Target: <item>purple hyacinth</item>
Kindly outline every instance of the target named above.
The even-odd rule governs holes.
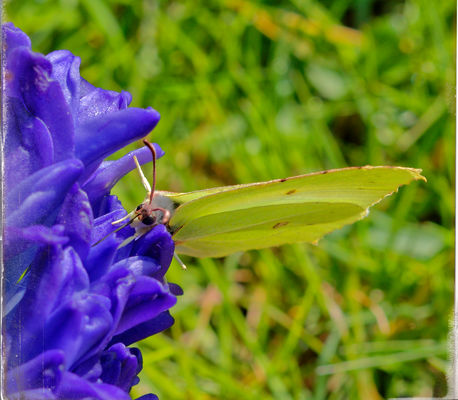
[[[128,144],[145,136],[158,123],[159,115],[154,109],[127,108],[132,98],[128,92],[117,93],[94,87],[79,76],[79,58],[64,50],[52,52],[46,56],[32,52],[29,37],[9,23],[2,26],[3,44],[3,99],[7,115],[4,125],[4,186],[5,216],[3,337],[6,356],[6,392],[8,399],[130,399],[129,391],[138,381],[137,375],[143,366],[140,350],[126,346],[170,327],[174,322],[168,311],[175,303],[179,288],[166,282],[164,277],[173,256],[174,244],[164,225],[160,225],[123,247],[118,246],[135,232],[128,225],[95,246],[92,245],[116,228],[111,223],[127,214],[118,199],[110,194],[110,190],[120,178],[135,167],[132,157],[135,153],[141,164],[152,160],[148,148],[136,150],[116,161],[102,161],[109,155]],[[144,400],[156,399],[155,395],[145,395]],[[155,144],[158,157],[164,154]]]

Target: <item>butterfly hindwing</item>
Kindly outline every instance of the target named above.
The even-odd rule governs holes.
[[[227,255],[237,251],[270,247],[288,243],[301,242],[313,242],[323,235],[341,226],[354,222],[362,217],[366,211],[358,206],[347,203],[298,203],[300,204],[276,205],[224,212],[205,216],[184,225],[174,236],[177,252],[198,257],[217,257]]]

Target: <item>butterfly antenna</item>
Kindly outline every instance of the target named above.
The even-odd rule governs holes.
[[[150,195],[149,204],[151,204],[154,196],[154,194],[156,183],[156,152],[153,145],[146,139],[144,139],[143,142],[150,150],[152,154],[153,170],[153,177],[152,188],[150,192]]]
[[[117,232],[125,227],[129,225],[137,218],[138,218],[138,215],[136,215],[126,223],[122,225],[113,231],[109,233],[92,245],[91,247],[93,247],[97,245],[103,241],[111,235]]]
[[[183,261],[180,259],[176,252],[175,251],[173,255],[175,259],[179,264],[183,270],[186,270],[187,268]]]

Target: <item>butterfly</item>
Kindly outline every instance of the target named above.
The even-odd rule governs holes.
[[[184,193],[156,191],[155,162],[156,157],[154,148],[145,138],[144,143],[153,153],[153,182],[151,187],[135,157],[135,162],[147,195],[144,201],[133,211],[113,225],[129,219],[120,229],[126,225],[130,225],[137,231],[130,241],[159,224],[164,224],[174,239],[176,253],[199,257],[222,257],[235,252],[283,245],[288,243],[303,242],[316,243],[323,235],[364,218],[368,213],[369,208],[413,180],[426,180],[419,169],[390,166],[369,166],[335,169],[264,182],[212,188]]]

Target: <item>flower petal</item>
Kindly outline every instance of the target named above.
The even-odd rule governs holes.
[[[20,302],[5,320],[5,324],[8,328],[8,336],[13,339],[10,347],[8,362],[25,362],[44,350],[43,345],[44,326],[52,314],[73,297],[75,292],[83,291],[89,287],[88,277],[75,251],[70,247],[63,250],[60,246],[53,246],[42,251],[37,259],[31,266],[26,293]]]
[[[78,184],[74,184],[72,188],[68,192],[62,206],[56,222],[63,225],[65,228],[65,235],[70,238],[72,247],[76,250],[82,260],[84,260],[89,253],[91,240],[91,230],[93,222],[93,216],[91,207],[89,203],[87,195],[84,191],[80,189]]]
[[[9,193],[5,202],[7,219],[5,227],[20,228],[38,224],[49,226],[53,224],[66,193],[82,172],[82,166],[80,160],[67,160],[40,170],[21,182]],[[9,297],[15,293],[11,291],[14,284],[32,261],[36,253],[37,246],[28,247],[25,251],[6,260],[5,276],[6,290]],[[8,242],[9,247],[4,250],[7,255],[17,253],[18,249],[14,249],[14,242]],[[59,185],[54,184],[59,181]]]
[[[137,342],[171,327],[175,321],[168,311],[164,311],[156,317],[152,319],[141,324],[137,325],[130,329],[118,335],[114,336],[110,343],[110,344],[120,342],[124,343],[127,346],[133,343]]]
[[[74,159],[61,162],[42,169],[20,182],[7,196],[6,200],[7,226],[17,226],[22,227],[40,223],[47,225],[51,225],[69,189],[82,173],[83,167],[79,160]]]
[[[6,23],[2,24],[2,37],[5,49],[5,59],[8,59],[10,52],[16,48],[22,46],[29,48],[31,48],[31,42],[27,35],[20,30],[20,29],[15,27],[10,21]]]
[[[30,113],[44,122],[52,136],[53,140],[54,154],[54,160],[61,161],[73,157],[74,147],[74,126],[70,108],[67,103],[61,88],[58,82],[51,78],[52,72],[52,65],[42,54],[34,53],[24,47],[19,47],[11,53],[8,62],[8,71],[16,76],[14,82],[16,86],[11,86],[11,95],[21,96],[24,103]]]
[[[180,296],[184,293],[182,288],[178,285],[174,283],[168,282],[169,291],[174,295],[176,296]]]
[[[7,387],[7,392],[12,393],[37,388],[54,388],[58,383],[61,374],[61,370],[65,360],[65,356],[63,352],[59,350],[51,350],[40,354],[33,359],[23,364],[18,367],[8,371],[6,379]]]
[[[136,280],[129,294],[128,300],[116,329],[115,333],[119,334],[129,329],[146,321],[154,318],[163,311],[167,310],[176,304],[176,297],[170,294],[167,289],[160,282],[153,278],[140,276]]]
[[[52,63],[52,72],[51,77],[58,82],[62,90],[65,99],[71,110],[74,124],[76,125],[78,112],[80,107],[79,103],[80,97],[80,77],[79,70],[81,61],[79,57],[75,56],[68,50],[59,50],[50,53],[45,57]]]
[[[111,335],[116,330],[122,315],[132,287],[135,281],[135,279],[131,273],[125,268],[117,268],[115,269],[111,269],[108,273],[104,274],[102,278],[92,284],[91,289],[92,292],[105,297],[111,301],[111,306],[110,311],[113,319]]]
[[[64,235],[64,227],[61,225],[55,225],[51,228],[41,225],[34,225],[23,228],[11,227],[5,226],[5,259],[8,259],[22,252],[33,243],[52,245],[64,244],[68,242],[69,238]]]
[[[131,353],[131,349],[127,348],[123,343],[116,343],[102,353],[101,360],[103,371],[100,378],[103,382],[118,386],[124,391],[129,392],[138,373],[139,361],[136,353]]]
[[[118,92],[106,90],[94,87],[92,85],[92,90],[80,98],[80,108],[78,118],[80,124],[86,123],[95,118],[121,110],[126,109],[132,100],[132,96],[128,92],[124,91]]]
[[[62,379],[56,391],[56,393],[59,399],[74,400],[79,399],[84,400],[88,399],[95,400],[131,400],[131,397],[127,393],[115,386],[110,384],[90,382],[70,372],[65,371],[62,375]]]
[[[31,115],[25,107],[23,103],[20,99],[7,97],[6,105],[8,118],[7,123],[8,133],[5,137],[5,141],[4,154],[7,161],[5,164],[5,184],[9,191],[21,181],[38,170],[52,164],[54,160],[54,154],[53,139],[46,125],[38,118]]]
[[[84,263],[85,268],[90,278],[91,282],[97,280],[101,277],[108,271],[112,264],[118,247],[122,240],[118,239],[116,235],[110,235],[100,243],[90,249],[89,253]]]
[[[57,398],[54,394],[51,389],[43,388],[38,388],[40,389],[35,389],[17,392],[12,394],[8,394],[8,400],[25,400],[23,399],[30,400],[57,400]]]
[[[123,223],[113,224],[113,222],[117,221],[127,215],[126,211],[121,207],[113,210],[95,219],[93,227],[91,240],[92,246],[96,247],[107,238],[110,236],[115,236],[119,240],[119,244],[128,237],[132,236],[136,231],[128,225],[120,229],[119,228],[123,226]],[[121,204],[119,202],[115,202],[116,207]],[[124,224],[129,221],[123,221]]]
[[[95,171],[103,159],[130,143],[147,135],[156,125],[160,118],[159,113],[151,108],[146,109],[130,108],[106,115],[102,115],[81,125],[77,131],[75,152],[77,157],[82,160],[86,167],[86,172],[84,176],[86,179]]]
[[[159,399],[156,395],[149,393],[151,394],[146,394],[142,396],[137,398],[136,400],[159,400]]]
[[[131,272],[136,276],[155,276],[160,270],[160,265],[153,259],[149,257],[133,256],[121,260],[112,266],[113,271],[114,270],[121,267],[127,269]]]
[[[174,243],[169,232],[167,230],[165,226],[161,224],[156,226],[150,231],[136,240],[133,247],[132,252],[137,255],[150,257],[155,260],[161,265],[161,269],[159,273],[154,276],[158,279],[162,279],[171,263],[173,257],[174,247]]]
[[[89,199],[94,209],[99,209],[102,198],[108,195],[116,183],[125,175],[136,168],[133,156],[135,155],[141,165],[151,161],[152,157],[151,151],[146,147],[144,147],[133,151],[115,161],[104,161],[98,168],[92,176],[83,186],[84,189],[88,194]],[[164,153],[160,147],[156,144],[154,144],[157,156],[157,157],[161,157]]]
[[[66,368],[71,367],[75,362],[79,362],[92,352],[93,348],[97,349],[103,345],[104,339],[110,331],[112,324],[112,318],[109,310],[111,304],[109,300],[103,296],[91,293],[92,294],[81,294],[73,297],[72,301],[61,306],[48,320],[44,328],[45,333],[42,338],[42,345],[44,349],[51,349],[55,348],[63,350],[66,356]]]
[[[127,214],[121,203],[117,197],[117,196],[113,195],[109,195],[104,197],[101,199],[100,204],[97,208],[93,208],[94,215],[97,217],[102,216],[100,215],[108,214],[116,210],[117,211],[122,210],[125,216],[125,214]]]

